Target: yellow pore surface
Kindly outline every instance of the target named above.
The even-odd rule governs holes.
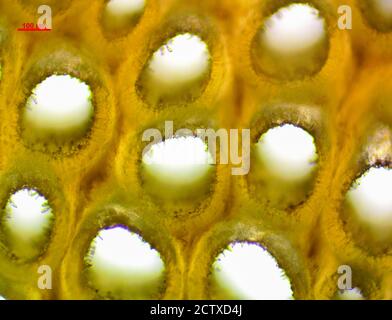
[[[384,11],[380,19],[372,1],[311,0],[307,1],[243,0],[147,0],[124,6],[126,13],[120,14],[123,1],[113,1],[109,8],[104,0],[46,1],[52,10],[52,30],[44,32],[18,32],[24,23],[37,23],[39,1],[0,1],[0,198],[2,206],[0,236],[0,295],[8,299],[85,299],[118,298],[206,299],[239,297],[227,290],[227,283],[216,284],[211,276],[217,258],[232,242],[256,243],[255,252],[265,252],[271,269],[277,263],[290,281],[291,288],[284,286],[285,295],[297,299],[332,299],[336,297],[339,265],[348,265],[352,268],[353,284],[366,299],[392,299],[392,224],[383,225],[382,234],[356,214],[355,195],[346,196],[360,176],[373,166],[391,170],[392,80],[392,34],[389,14]],[[185,183],[192,184],[192,179],[160,177],[159,185],[151,176],[160,166],[145,171],[142,153],[148,142],[142,140],[142,133],[149,128],[163,129],[170,119],[175,128],[250,129],[250,172],[245,175],[231,175],[233,164],[217,164],[198,170],[197,184],[186,190]],[[104,254],[95,257],[100,231],[116,226],[125,227],[124,243],[138,250],[153,250],[151,271],[159,270],[159,275],[132,276],[137,285],[127,281],[129,291],[123,289],[118,274],[114,275],[115,291],[110,292],[110,269],[107,277],[92,283]],[[311,170],[304,172],[305,180],[280,178],[281,171],[268,172],[270,161],[259,156],[258,144],[264,133],[283,125],[293,125],[309,135]],[[11,194],[23,189],[34,190],[45,199],[53,215],[50,230],[37,241],[29,244],[28,256],[21,258],[26,247],[14,253],[4,226],[15,226],[9,201]],[[34,109],[43,101],[50,110],[51,104],[31,94],[39,91],[38,85],[53,75],[73,78],[85,86],[88,101],[76,101],[86,108],[76,124],[66,117],[52,120]],[[279,19],[273,14],[295,2],[302,6],[305,2],[313,6],[309,12],[301,7],[297,12],[314,15],[303,20],[303,33],[315,26],[304,39],[309,43],[298,48],[287,48],[295,34],[292,15],[286,25],[278,27]],[[176,36],[192,41],[194,61],[189,63],[181,54],[173,64],[189,68],[189,74],[170,70],[158,57],[177,48]],[[353,29],[338,29],[339,8],[346,4],[352,9]],[[43,264],[52,270],[52,290],[43,290],[37,284]],[[128,264],[116,266],[125,274],[145,268],[134,261],[139,256],[128,251]],[[237,287],[255,297],[268,297],[267,290],[244,288],[242,281]],[[64,134],[53,133],[53,124],[65,122]],[[228,280],[234,269],[225,268],[225,275],[216,278]],[[165,174],[175,176],[176,168],[169,165]],[[63,90],[61,106],[72,96]],[[47,129],[37,130],[44,116]],[[138,282],[149,278],[147,288]],[[248,266],[257,273],[258,263]],[[273,34],[286,40],[283,46]]]

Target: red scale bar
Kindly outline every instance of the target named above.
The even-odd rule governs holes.
[[[53,29],[47,29],[31,28],[18,28],[17,31],[43,31],[41,32],[46,31],[50,31]]]

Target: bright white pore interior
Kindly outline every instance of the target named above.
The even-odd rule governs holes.
[[[295,54],[312,47],[325,37],[325,21],[319,14],[318,10],[310,5],[297,3],[281,8],[277,12],[267,19],[264,30],[261,35],[263,41],[270,49],[283,54]]]
[[[364,300],[364,298],[360,289],[356,287],[354,287],[354,288],[341,291],[339,289],[338,294],[338,298],[341,300]]]
[[[362,175],[353,185],[347,194],[348,200],[353,207],[356,213],[360,219],[373,225],[379,227],[392,226],[392,169],[384,167],[372,167]]]
[[[117,226],[112,228],[100,230],[90,246],[89,261],[91,266],[89,270],[93,275],[95,287],[104,291],[117,290],[128,287],[141,288],[145,285],[150,285],[161,278],[164,268],[164,264],[158,252],[154,249],[138,235],[121,226]]]
[[[279,267],[275,259],[263,248],[257,244],[241,242],[236,242],[228,246],[228,248],[221,253],[213,265],[213,276],[220,286],[235,294],[240,299],[265,300],[271,300],[292,299],[293,297],[290,281],[286,276],[284,271]]]
[[[303,129],[290,124],[275,127],[270,129],[261,136],[257,145],[257,152],[267,169],[274,175],[285,180],[300,180],[308,176],[314,170],[317,157],[317,153],[314,138],[308,132]]]
[[[374,0],[378,10],[380,14],[387,18],[392,18],[392,1],[390,0]]]
[[[13,194],[8,201],[6,207],[6,218],[4,222],[14,237],[27,242],[41,235],[47,228],[53,215],[52,211],[48,204],[47,200],[34,189],[21,189]]]
[[[210,64],[210,56],[208,48],[206,44],[199,36],[188,33],[176,35],[159,48],[153,55],[149,64],[149,75],[155,83],[168,87],[180,85],[188,83],[198,79],[203,76],[208,69]]]
[[[76,78],[66,75],[53,75],[48,77],[35,87],[27,101],[24,115],[27,122],[35,127],[47,130],[51,130],[59,132],[82,127],[86,125],[91,119],[93,112],[93,106],[91,100],[92,94],[88,85]]]
[[[149,173],[161,180],[176,184],[191,183],[204,177],[209,171],[213,162],[213,158],[206,145],[199,137],[187,136],[182,137],[174,137],[152,145],[143,156],[142,160]]]
[[[106,11],[110,14],[116,16],[132,16],[139,15],[144,10],[145,4],[145,0],[111,0],[107,3],[106,7]]]

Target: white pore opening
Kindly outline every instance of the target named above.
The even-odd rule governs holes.
[[[145,0],[111,0],[107,3],[106,7],[106,11],[110,14],[116,16],[133,16],[138,15],[143,12],[145,5]]]
[[[322,40],[325,36],[325,20],[320,16],[319,11],[315,8],[306,4],[294,4],[281,8],[269,18],[267,19],[264,31],[261,35],[264,42],[268,48],[282,54],[295,54],[310,48]]]
[[[382,15],[387,18],[392,18],[392,1],[390,0],[375,0],[375,2],[378,12]]]
[[[210,56],[208,48],[206,44],[199,36],[188,33],[176,35],[159,48],[153,55],[149,63],[149,76],[154,83],[167,87],[175,87],[181,85],[190,83],[202,77],[208,70],[210,63]]]
[[[314,170],[317,157],[317,153],[314,138],[308,132],[303,129],[290,124],[276,127],[269,129],[266,133],[261,136],[257,145],[257,152],[269,172],[281,179],[288,180],[300,180],[305,178]]]
[[[233,293],[240,299],[265,300],[284,300],[293,298],[293,294],[290,282],[285,273],[278,265],[274,257],[258,244],[239,242],[231,244],[218,256],[213,265],[213,276],[220,286]]]
[[[342,290],[344,291],[339,290],[338,293],[338,298],[341,300],[364,300],[363,294],[362,293],[360,289],[356,287],[355,287],[351,289]]]
[[[359,178],[353,185],[347,194],[348,200],[353,207],[355,212],[361,220],[377,227],[388,227],[392,226],[392,169],[384,167],[372,167]]]
[[[37,190],[25,188],[15,192],[8,200],[5,210],[5,216],[3,220],[4,225],[8,234],[8,239],[14,252],[18,256],[28,258],[36,252],[39,248],[35,248],[34,244],[40,241],[50,227],[54,216],[52,210],[44,196],[40,195]]]
[[[98,289],[104,292],[121,292],[131,287],[137,290],[138,288],[142,290],[144,286],[152,285],[161,279],[164,269],[164,264],[158,252],[147,243],[138,235],[121,226],[117,226],[112,228],[100,230],[91,244],[89,252],[88,259],[90,266],[89,270],[93,279],[94,286]]]
[[[148,151],[143,156],[142,160],[149,173],[163,181],[166,181],[175,184],[191,183],[203,178],[210,170],[213,163],[213,159],[211,154],[208,150],[206,143],[198,137],[187,136],[185,137],[174,137],[152,145]]]
[[[37,128],[56,132],[60,132],[85,127],[89,122],[93,113],[93,106],[91,100],[92,94],[88,85],[76,78],[66,75],[53,75],[48,77],[34,88],[31,95],[27,100],[24,117],[27,122]]]

